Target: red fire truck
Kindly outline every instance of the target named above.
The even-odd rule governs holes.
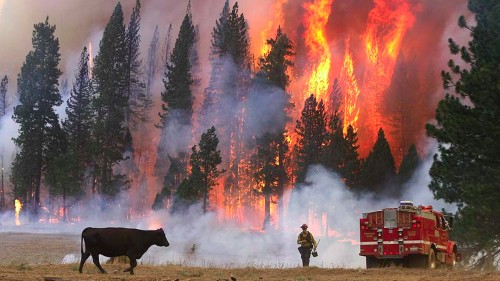
[[[400,206],[396,208],[386,208],[381,210],[365,213],[360,220],[360,256],[366,256],[366,268],[382,267],[391,264],[402,265],[407,267],[426,268],[433,269],[440,265],[453,267],[460,258],[460,254],[457,251],[457,244],[449,239],[449,232],[452,226],[452,219],[447,220],[444,214],[433,210],[432,206],[414,206],[411,201],[401,201]]]

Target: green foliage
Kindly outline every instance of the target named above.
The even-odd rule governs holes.
[[[359,153],[356,151],[359,147],[356,133],[350,124],[346,133],[344,136],[342,120],[340,114],[339,108],[337,106],[329,123],[329,131],[326,137],[326,141],[324,147],[324,152],[322,156],[322,163],[327,167],[338,174],[348,187],[352,188],[354,186],[360,167]]]
[[[325,139],[325,143],[324,152],[321,159],[323,164],[328,168],[340,175],[340,170],[343,165],[343,161],[345,153],[347,146],[343,133],[343,127],[342,120],[339,113],[338,108],[334,113],[330,120],[329,125],[329,131]]]
[[[147,119],[148,112],[144,110],[144,107],[150,106],[151,101],[146,98],[145,92],[146,86],[142,78],[142,61],[140,57],[140,37],[141,5],[140,0],[136,0],[136,4],[132,11],[128,27],[126,31],[126,75],[125,79],[128,102],[128,106],[126,109],[126,120],[129,127],[135,128]]]
[[[94,180],[97,184],[95,191],[109,198],[114,197],[120,190],[119,182],[123,182],[124,176],[114,174],[113,168],[123,157],[126,128],[126,118],[125,110],[128,104],[126,73],[127,73],[127,49],[125,28],[123,22],[123,11],[120,3],[118,3],[104,31],[103,37],[100,43],[99,53],[96,57],[93,72],[96,94],[93,105],[96,111],[96,121],[93,130],[93,148]]]
[[[192,169],[192,175],[194,175],[194,183],[201,182],[201,193],[203,196],[203,212],[206,213],[208,206],[208,196],[211,189],[217,184],[217,180],[220,174],[226,172],[222,169],[219,169],[218,166],[222,161],[220,150],[217,149],[219,141],[214,126],[213,126],[206,131],[207,132],[202,134],[198,147],[193,146],[190,162]]]
[[[199,144],[192,147],[192,152],[190,159],[191,172],[190,176],[181,183],[176,193],[177,205],[174,200],[175,208],[186,208],[186,207],[202,200],[202,209],[205,214],[208,209],[208,198],[210,190],[217,184],[217,180],[220,174],[226,172],[222,169],[219,169],[218,166],[222,161],[219,150],[217,148],[219,141],[215,132],[215,127],[211,126],[206,132],[202,134]]]
[[[197,56],[196,52],[197,42],[197,37],[195,28],[192,22],[192,16],[189,8],[184,18],[180,28],[178,37],[175,43],[169,62],[166,66],[167,70],[164,82],[165,91],[161,93],[163,103],[162,108],[163,113],[159,113],[160,118],[160,125],[163,126],[170,120],[175,120],[182,125],[190,125],[192,121],[193,108],[193,103],[194,97],[192,93],[193,80],[192,67],[197,64]]]
[[[382,128],[379,128],[378,136],[373,148],[365,160],[362,164],[358,180],[358,184],[361,189],[369,191],[379,195],[390,195],[394,196],[393,182],[396,178],[396,171],[395,162],[391,152],[389,144],[385,138],[385,134]]]
[[[62,102],[58,87],[58,80],[61,72],[58,68],[60,57],[58,39],[54,37],[55,27],[50,25],[47,17],[45,22],[34,25],[32,42],[34,47],[28,54],[18,77],[18,85],[19,105],[15,106],[13,118],[19,125],[19,135],[14,140],[18,150],[12,169],[12,175],[23,177],[25,179],[13,179],[14,193],[27,200],[33,204],[33,210],[36,217],[40,204],[40,190],[44,170],[49,162],[56,157],[58,152],[54,150],[59,147],[59,140],[61,133],[58,117],[53,108],[59,106]]]
[[[351,124],[347,127],[347,132],[344,137],[346,142],[345,143],[346,147],[343,164],[341,167],[341,173],[342,177],[345,181],[346,185],[351,188],[355,186],[360,169],[361,162],[359,158],[358,147],[359,149],[357,134]]]
[[[418,167],[422,164],[422,160],[419,155],[418,153],[415,145],[411,145],[407,153],[403,158],[399,168],[398,173],[399,185],[403,185],[409,181],[414,175]]]
[[[282,31],[281,27],[278,27],[275,38],[271,38],[266,41],[266,43],[271,50],[260,59],[260,67],[262,72],[266,74],[268,80],[273,82],[277,86],[282,89],[286,89],[290,82],[288,71],[294,65],[291,59],[295,54],[294,51],[294,47],[292,42]]]
[[[315,96],[311,94],[309,98],[306,99],[303,110],[302,109],[300,120],[297,120],[295,132],[297,133],[298,137],[297,143],[294,149],[296,154],[297,164],[296,178],[298,183],[304,183],[308,167],[314,164],[320,164],[322,160],[323,145],[326,141],[327,129],[327,120],[323,101],[317,102]]]
[[[498,182],[500,182],[500,163],[497,158],[500,153],[500,123],[498,119],[500,112],[500,91],[498,85],[500,78],[498,67],[500,60],[500,5],[499,1],[483,0],[470,0],[468,7],[475,15],[476,27],[470,27],[463,16],[459,18],[459,26],[469,30],[472,38],[467,47],[460,46],[450,38],[450,54],[457,55],[467,64],[463,68],[453,61],[449,62],[450,72],[443,71],[443,82],[446,89],[454,89],[455,93],[448,93],[444,99],[439,102],[436,112],[436,123],[426,125],[428,135],[438,141],[438,154],[434,155],[434,160],[430,170],[431,182],[429,186],[435,197],[458,205],[455,236],[462,248],[476,255],[477,266],[484,268],[491,268],[495,259],[500,255],[500,219],[498,215],[500,211]]]

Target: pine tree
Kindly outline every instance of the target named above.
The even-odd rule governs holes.
[[[209,193],[216,184],[217,186],[217,180],[220,174],[226,172],[222,169],[219,169],[218,166],[222,161],[220,153],[220,150],[217,149],[219,142],[216,132],[215,127],[211,127],[204,133],[203,133],[199,142],[198,147],[196,145],[192,147],[192,153],[190,159],[190,163],[192,170],[190,179],[193,186],[197,188],[202,201],[202,209],[204,214],[208,211],[209,203],[208,201],[209,197]]]
[[[58,138],[62,135],[57,113],[53,109],[62,103],[61,97],[58,88],[58,80],[61,73],[58,67],[60,59],[58,38],[54,37],[55,26],[50,26],[48,16],[44,22],[35,25],[32,39],[33,49],[28,54],[19,74],[17,84],[20,104],[14,108],[13,120],[19,124],[19,136],[13,140],[18,148],[11,174],[24,178],[14,180],[14,193],[20,195],[29,202],[36,219],[40,209],[40,195],[44,170],[57,153],[53,149],[57,147]]]
[[[170,59],[171,52],[172,46],[171,47],[172,35],[172,24],[169,24],[169,25],[164,41],[163,45],[162,50],[161,62],[163,66],[162,70],[166,78],[168,71],[167,66]]]
[[[146,120],[149,120],[149,112],[153,105],[152,92],[153,83],[157,73],[158,69],[158,60],[157,55],[158,57],[159,41],[159,30],[157,25],[154,30],[153,37],[150,43],[148,51],[147,61],[145,75],[146,73],[146,92],[144,97],[144,101],[142,103],[142,108],[143,112],[141,115],[146,117]]]
[[[264,207],[265,215],[263,228],[266,229],[270,226],[271,219],[270,210],[272,196],[279,196],[281,190],[278,188],[281,180],[286,172],[283,167],[279,165],[276,160],[280,158],[280,146],[282,143],[277,140],[276,135],[268,132],[261,137],[257,138],[256,143],[256,153],[254,157],[253,165],[255,170],[254,176],[257,187],[256,192],[264,197],[265,206]]]
[[[324,152],[322,156],[322,162],[325,166],[338,174],[342,177],[341,172],[341,168],[343,167],[344,163],[343,163],[346,152],[347,145],[343,133],[343,125],[342,120],[340,114],[338,110],[336,110],[330,119],[329,126],[329,131],[326,137]]]
[[[165,127],[168,122],[174,120],[184,126],[188,126],[192,123],[193,103],[194,99],[191,88],[193,84],[192,65],[198,63],[192,61],[192,54],[196,47],[196,35],[195,28],[192,22],[192,17],[189,5],[188,9],[180,28],[178,37],[171,55],[167,68],[166,78],[164,80],[165,91],[161,94],[163,103],[162,106],[162,113],[159,112],[161,127]]]
[[[254,79],[254,83],[260,87],[251,91],[266,101],[266,96],[271,96],[283,103],[278,107],[278,111],[273,113],[271,124],[263,126],[267,129],[263,136],[256,139],[256,153],[253,163],[256,170],[255,177],[257,183],[261,188],[257,191],[265,197],[265,210],[264,229],[270,225],[270,210],[271,196],[278,196],[278,204],[279,214],[283,216],[283,197],[285,184],[288,178],[286,173],[285,162],[285,158],[289,148],[289,144],[286,138],[287,132],[285,127],[290,118],[287,111],[293,106],[290,103],[290,95],[285,91],[290,82],[288,70],[293,66],[292,58],[294,57],[293,45],[291,41],[282,31],[280,27],[277,30],[275,38],[268,39],[266,43],[269,45],[269,52],[260,59],[260,71]],[[280,90],[276,94],[276,87]],[[252,120],[252,115],[247,117]],[[250,105],[248,111],[252,111]],[[257,113],[260,110],[254,109]],[[260,102],[257,106],[261,107]]]
[[[75,81],[69,96],[66,109],[67,119],[63,121],[63,129],[67,138],[67,147],[63,147],[61,155],[55,158],[52,164],[47,171],[46,181],[51,186],[50,193],[53,196],[61,196],[63,200],[63,221],[67,220],[68,197],[80,196],[84,193],[85,181],[85,177],[90,161],[90,154],[91,131],[93,120],[93,111],[91,106],[93,90],[91,80],[89,74],[89,55],[85,46],[81,54],[78,70],[75,75]]]
[[[68,135],[69,148],[77,154],[78,161],[82,166],[90,161],[89,145],[91,141],[91,134],[92,124],[94,121],[94,112],[92,108],[93,91],[92,82],[89,73],[89,54],[86,47],[84,47],[80,58],[78,70],[75,76],[75,81],[68,100],[66,111],[67,119],[63,122],[63,126]]]
[[[187,152],[192,141],[190,129],[192,122],[194,94],[193,93],[194,81],[195,81],[193,72],[198,63],[196,30],[192,22],[192,16],[189,2],[187,10],[180,28],[178,36],[166,67],[165,77],[163,81],[165,89],[161,94],[162,104],[162,109],[159,115],[160,121],[157,125],[162,131],[158,148],[158,156],[155,166],[155,171],[158,176],[163,177],[165,168],[168,164],[165,158],[167,151],[166,144],[171,143],[173,137],[182,147],[176,148],[182,152]],[[179,132],[175,136],[167,133],[167,130]]]
[[[394,190],[393,185],[396,178],[396,170],[394,157],[392,155],[389,144],[385,137],[385,133],[381,127],[379,130],[377,139],[371,151],[363,163],[361,169],[358,183],[362,189],[367,190],[381,196],[388,195],[394,195],[396,190]]]
[[[95,83],[96,97],[93,105],[96,110],[96,120],[93,132],[94,137],[93,142],[94,182],[93,192],[111,198],[117,195],[124,183],[124,175],[114,174],[114,166],[123,160],[125,136],[127,132],[126,125],[126,115],[125,111],[128,105],[127,86],[127,45],[125,27],[123,21],[123,11],[120,3],[118,3],[104,31],[103,37],[100,43],[99,52],[94,61],[93,78]]]
[[[348,125],[346,133],[344,137],[346,142],[346,147],[344,159],[344,164],[341,170],[342,177],[345,181],[345,183],[349,188],[353,188],[357,182],[357,178],[360,172],[360,162],[358,150],[359,146],[357,143],[358,141],[357,134],[352,126],[353,125]]]
[[[128,127],[134,128],[147,119],[147,115],[143,115],[144,111],[142,110],[145,96],[146,85],[142,79],[142,61],[140,57],[140,35],[141,7],[140,0],[136,0],[136,4],[133,9],[128,27],[126,31],[126,42],[127,46],[126,65],[126,75],[125,79],[128,102],[128,106],[126,109],[126,116],[125,116]]]
[[[8,80],[7,76],[5,75],[2,79],[0,83],[0,117],[2,117],[6,115],[8,106],[7,100]]]
[[[498,117],[500,113],[500,92],[498,86],[500,75],[498,68],[500,61],[500,45],[497,40],[500,36],[500,5],[499,1],[469,0],[468,8],[474,13],[476,26],[470,26],[466,21],[464,15],[460,17],[458,23],[460,27],[470,31],[471,39],[467,46],[460,46],[450,38],[449,44],[451,55],[460,55],[463,63],[458,64],[453,60],[449,61],[450,72],[441,72],[445,89],[454,89],[455,93],[448,93],[444,99],[440,101],[436,110],[436,123],[426,125],[428,135],[438,141],[438,152],[435,156],[430,172],[431,182],[429,186],[435,197],[458,205],[458,211],[454,234],[464,252],[468,252],[475,257],[475,266],[491,270],[500,255],[500,224],[498,199],[500,195],[498,184],[500,180],[500,163],[498,159],[500,152],[500,124]],[[464,256],[466,261],[469,256]]]
[[[414,175],[418,167],[422,164],[422,160],[419,155],[418,153],[415,145],[411,145],[409,148],[408,153],[404,156],[399,168],[398,172],[398,176],[399,184],[402,185],[406,184]]]
[[[296,180],[297,183],[304,183],[307,171],[310,165],[316,164],[320,164],[322,159],[321,155],[323,151],[323,145],[325,144],[327,131],[326,126],[327,120],[323,101],[317,102],[315,95],[310,95],[310,97],[306,99],[300,118],[296,123],[296,127],[295,131],[298,136],[297,144],[294,148],[297,163]]]
[[[250,40],[247,23],[244,15],[239,13],[239,6],[237,1],[231,9],[227,0],[212,32],[212,46],[210,55],[211,71],[209,83],[204,93],[204,99],[201,110],[200,125],[203,130],[213,124],[218,128],[221,144],[223,161],[228,169],[228,174],[224,186],[226,201],[229,205],[233,205],[236,199],[242,196],[240,170],[244,146],[242,142],[242,135],[244,131],[244,106],[245,98],[249,89],[250,79]]]

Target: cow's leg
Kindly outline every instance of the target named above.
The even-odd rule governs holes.
[[[134,275],[133,268],[137,266],[137,262],[135,258],[133,258],[129,257],[130,263],[130,267],[124,270],[124,272],[126,272],[130,271],[130,274]]]
[[[82,252],[81,260],[79,269],[79,273],[82,273],[82,271],[84,264],[90,255],[91,254],[86,252],[84,253]]]
[[[99,254],[92,254],[92,258],[94,263],[97,267],[103,274],[107,272],[102,268],[102,266],[100,265],[99,258]]]

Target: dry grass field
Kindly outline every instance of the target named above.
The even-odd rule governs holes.
[[[128,264],[102,264],[108,274],[100,274],[95,266],[88,260],[81,275],[78,271],[78,265],[74,260],[70,263],[63,263],[64,258],[70,253],[79,252],[80,245],[78,236],[71,234],[50,234],[6,233],[0,233],[0,280],[44,280],[48,281],[89,280],[99,280],[103,281],[116,280],[156,280],[171,281],[204,280],[223,281],[247,280],[318,281],[336,280],[371,281],[394,280],[417,281],[447,280],[488,281],[500,281],[500,272],[482,272],[459,270],[439,269],[432,271],[414,269],[396,268],[370,269],[318,268],[320,267],[275,269],[259,268],[227,268],[205,267],[188,267],[180,265],[149,265],[139,264],[135,269],[135,275],[123,272]]]

